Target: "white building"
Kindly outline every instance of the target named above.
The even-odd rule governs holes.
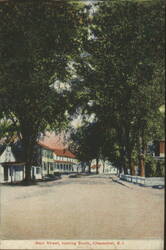
[[[40,146],[41,162],[42,170],[41,168],[42,174],[42,176],[44,176],[48,174],[63,173],[77,172],[78,170],[78,162],[74,154],[71,153],[68,149],[64,148],[57,148],[50,146],[47,145],[40,142],[40,143],[37,144]]]
[[[98,166],[98,170],[99,174],[117,174],[117,168],[116,168],[113,166],[112,165],[109,161],[105,161],[99,160]],[[91,167],[91,172],[94,173],[96,172],[96,160],[94,160],[96,159],[92,160]],[[86,171],[88,171],[88,167],[86,167]]]
[[[20,162],[17,162],[15,157],[12,151],[12,150],[11,146],[6,146],[3,151],[0,155],[0,183],[7,182],[13,182],[22,180],[24,177],[24,164]]]
[[[3,149],[0,154],[0,183],[12,182],[16,182],[24,180],[25,174],[25,162],[19,161],[18,160],[13,151],[11,146],[7,145],[8,146],[4,146]],[[32,178],[39,179],[41,179],[41,168],[38,166],[32,166],[31,170],[31,174]]]
[[[54,153],[53,157],[54,159],[55,171],[63,173],[64,172],[68,173],[71,172],[77,172],[78,162],[74,154],[73,154],[67,149],[54,149]]]

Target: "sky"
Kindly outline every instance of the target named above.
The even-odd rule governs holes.
[[[65,140],[65,135],[64,133],[58,134],[58,135],[53,132],[47,132],[45,136],[41,139],[40,138],[40,142],[48,146],[59,149],[63,149],[67,147],[68,145],[67,141],[66,143]]]

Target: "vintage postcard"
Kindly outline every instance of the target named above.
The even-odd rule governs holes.
[[[164,245],[165,143],[164,126],[165,114],[164,85],[165,13],[165,4],[163,0],[104,0],[73,1],[57,0],[0,0],[0,231],[0,249],[37,249],[124,250],[164,250]]]

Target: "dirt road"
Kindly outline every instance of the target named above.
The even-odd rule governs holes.
[[[93,177],[69,178],[64,176],[62,180],[38,184],[38,185],[28,187],[14,186],[1,186],[1,239],[101,239],[128,238],[132,239],[149,238],[163,238],[164,216],[164,190],[159,190],[151,188],[147,188],[141,187],[131,184],[127,187],[114,182],[109,178],[97,178]]]

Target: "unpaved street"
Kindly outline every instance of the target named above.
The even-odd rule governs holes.
[[[137,239],[142,238],[163,238],[164,216],[164,190],[140,187],[130,183],[127,187],[114,182],[109,178],[101,178],[93,176],[93,177],[70,178],[66,177],[58,181],[41,183],[37,185],[28,187],[16,186],[11,186],[1,185],[1,239],[80,239],[102,239],[125,238]]]

